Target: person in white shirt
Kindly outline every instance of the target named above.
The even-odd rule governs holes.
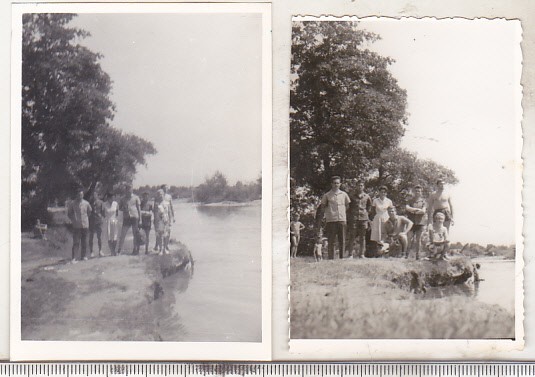
[[[321,204],[326,220],[326,227],[325,229],[328,241],[328,259],[334,259],[334,248],[336,240],[338,240],[339,248],[339,256],[341,260],[344,256],[346,243],[346,226],[347,228],[346,212],[349,206],[350,200],[348,194],[340,189],[341,183],[341,179],[338,175],[331,178],[331,190],[323,195],[321,200]]]

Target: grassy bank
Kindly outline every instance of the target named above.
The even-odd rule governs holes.
[[[490,305],[479,302],[470,297],[454,296],[439,298],[426,299],[425,295],[410,293],[406,274],[423,262],[387,259],[343,260],[325,261],[315,264],[311,258],[298,258],[291,261],[291,337],[295,339],[314,338],[363,339],[384,338],[401,339],[405,338],[432,339],[512,338],[514,334],[514,318],[504,309],[496,305]]]

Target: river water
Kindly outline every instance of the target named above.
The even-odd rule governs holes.
[[[180,340],[187,341],[224,341],[261,342],[261,203],[238,207],[220,206],[199,206],[179,200],[173,202],[176,220],[171,229],[171,237],[185,244],[191,252],[195,263],[193,277],[189,282],[186,289],[176,295],[175,310],[185,334]]]
[[[481,302],[493,305],[498,305],[508,311],[509,313],[514,314],[514,308],[515,302],[514,298],[515,292],[515,263],[511,260],[497,260],[481,258],[482,259],[474,259],[473,263],[480,263],[479,276],[482,281],[472,287],[464,285],[435,288],[429,289],[425,296],[428,298],[435,298],[454,295],[463,295],[471,297]]]

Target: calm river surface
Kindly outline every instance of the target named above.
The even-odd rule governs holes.
[[[217,206],[213,207],[200,206],[180,201],[173,201],[176,220],[171,229],[171,236],[185,244],[190,250],[195,261],[193,277],[185,291],[177,295],[175,309],[186,334],[184,341],[243,341],[256,342],[261,341],[261,203],[246,206],[236,207]]]
[[[493,305],[496,304],[507,310],[509,313],[514,314],[514,308],[515,302],[514,298],[515,290],[515,265],[514,261],[505,260],[497,260],[481,258],[472,260],[475,263],[479,263],[481,267],[479,270],[479,277],[484,280],[478,283],[476,287],[458,286],[448,287],[432,288],[425,294],[428,298],[449,296],[452,295],[465,295],[470,297],[474,297],[478,301]]]

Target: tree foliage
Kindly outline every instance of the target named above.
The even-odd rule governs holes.
[[[383,151],[379,157],[372,162],[372,167],[367,178],[367,185],[369,189],[374,190],[383,185],[387,187],[389,191],[388,195],[395,203],[401,200],[400,193],[404,190],[410,190],[417,184],[422,185],[424,196],[426,196],[434,190],[436,181],[440,178],[444,180],[446,184],[454,184],[458,183],[455,173],[450,169],[428,159],[421,159],[414,153],[398,147],[389,149]]]
[[[328,190],[330,177],[336,175],[346,178],[358,178],[364,180],[371,194],[381,185],[386,185],[394,202],[401,201],[401,190],[411,188],[417,183],[422,185],[426,193],[430,192],[439,176],[450,184],[458,183],[453,171],[433,161],[419,159],[416,154],[398,147],[404,132],[407,121],[406,113],[407,97],[405,90],[401,89],[389,71],[393,60],[369,50],[367,46],[379,39],[378,35],[359,29],[356,22],[314,22],[306,21],[294,23],[292,34],[292,46],[290,114],[290,198],[292,211],[308,217],[313,217],[321,194]]]
[[[71,193],[74,186],[81,185],[92,191],[98,182],[109,187],[119,182],[132,179],[136,171],[136,166],[145,163],[145,155],[157,153],[152,144],[136,136],[125,134],[110,125],[116,109],[109,97],[113,82],[99,64],[100,56],[78,43],[90,33],[68,26],[75,14],[35,14],[23,14],[22,59],[22,191],[23,207],[40,207],[41,212],[54,199],[64,200]],[[27,208],[29,217],[35,208]]]
[[[383,150],[397,145],[403,135],[406,118],[406,92],[400,88],[387,68],[393,61],[367,49],[365,45],[378,39],[377,35],[357,29],[355,22],[302,22],[294,24],[292,35],[292,70],[290,132],[290,160],[291,174],[298,185],[309,184],[314,192],[323,191],[325,183],[331,175],[356,176],[370,168],[372,160],[380,155]]]
[[[245,202],[260,199],[262,187],[261,178],[257,179],[255,182],[247,183],[243,183],[239,181],[233,186],[228,185],[227,179],[220,171],[216,171],[211,177],[207,177],[205,182],[196,187],[194,191],[194,200],[203,203],[213,203],[225,201],[240,202]]]

